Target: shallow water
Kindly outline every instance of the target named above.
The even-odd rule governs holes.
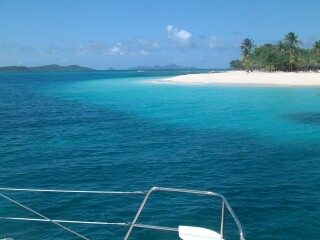
[[[234,209],[243,226],[248,239],[319,239],[320,167],[320,88],[283,87],[194,86],[151,84],[150,79],[189,73],[178,71],[111,71],[84,73],[20,73],[0,74],[0,187],[131,191],[146,190],[153,186],[173,187],[214,191],[225,195]],[[132,220],[143,197],[139,195],[119,196],[96,196],[79,194],[25,193],[2,192],[51,218],[93,221],[128,222]],[[142,216],[140,223],[175,227],[179,224],[190,225],[219,229],[219,200],[195,196],[157,193],[151,200]],[[16,239],[77,239],[66,231],[48,223],[17,222],[0,220],[0,238],[9,237]],[[92,239],[122,239],[128,228],[113,226],[77,226],[68,224],[71,228]],[[37,217],[0,198],[0,216]],[[132,239],[179,239],[175,234],[136,229]],[[231,219],[227,215],[226,239],[238,239],[237,230]]]

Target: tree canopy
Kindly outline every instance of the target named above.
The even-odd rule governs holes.
[[[251,39],[245,38],[247,39],[244,39],[241,45],[241,48],[243,55],[244,58],[248,57],[252,52],[253,48],[254,50],[255,45],[253,40]]]
[[[284,39],[276,44],[272,44],[268,43],[258,47],[255,45],[254,40],[248,38],[244,39],[240,46],[242,53],[242,59],[232,60],[230,63],[231,68],[238,70],[242,70],[246,69],[248,71],[252,70],[269,71],[318,71],[320,68],[320,40],[314,43],[313,48],[309,49],[301,48],[302,42],[294,32],[290,32],[285,35]]]

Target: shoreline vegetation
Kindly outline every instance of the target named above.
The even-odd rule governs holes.
[[[244,39],[240,46],[242,53],[242,59],[232,60],[230,63],[230,67],[234,70],[245,70],[249,72],[254,70],[269,72],[275,72],[279,71],[286,72],[295,72],[320,71],[320,40],[314,42],[313,47],[310,49],[301,48],[302,42],[294,32],[290,32],[284,36],[284,39],[275,44],[267,43],[261,46],[257,47],[254,40],[248,38]]]

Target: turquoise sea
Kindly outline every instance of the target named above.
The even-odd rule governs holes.
[[[63,73],[0,73],[0,187],[57,189],[126,191],[147,190],[154,186],[207,190],[223,194],[228,200],[242,224],[247,239],[288,239],[320,239],[320,87],[261,87],[209,85],[175,85],[150,83],[151,79],[190,73],[190,71],[110,71]],[[103,195],[35,193],[0,191],[4,194],[54,219],[119,222],[131,222],[142,200],[144,195]],[[220,202],[210,197],[157,193],[151,198],[138,223],[175,227],[180,224],[210,228],[218,230],[220,222]],[[10,237],[16,240],[43,239],[78,239],[54,224],[17,221],[0,220],[0,238]],[[95,226],[64,224],[91,239],[123,239],[128,227],[120,226]],[[38,217],[0,197],[0,216],[37,218]],[[135,229],[131,239],[150,240],[160,240],[179,239],[176,234],[149,230]],[[226,239],[239,239],[236,227],[229,214],[226,218]]]

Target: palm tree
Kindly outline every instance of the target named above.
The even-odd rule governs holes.
[[[299,47],[302,43],[298,36],[299,35],[297,35],[293,32],[289,32],[284,38],[285,42],[288,44],[289,44],[290,47]]]
[[[241,48],[243,55],[244,58],[246,59],[252,52],[256,45],[254,44],[254,40],[247,38],[246,39],[245,38],[241,44]]]
[[[315,53],[313,61],[313,63],[315,67],[315,69],[320,69],[320,40],[319,40],[315,42],[313,46],[314,53]]]
[[[314,50],[316,53],[316,54],[320,54],[320,40],[318,41],[316,41],[313,46]]]
[[[296,63],[296,59],[295,52],[296,48],[300,46],[302,43],[298,36],[293,32],[289,32],[286,36],[285,34],[285,43],[288,45],[289,51],[288,50],[290,57],[290,70],[293,71],[293,68]]]
[[[291,47],[297,47],[301,45],[302,43],[298,36],[293,32],[289,32],[285,37],[285,43],[286,43]]]

